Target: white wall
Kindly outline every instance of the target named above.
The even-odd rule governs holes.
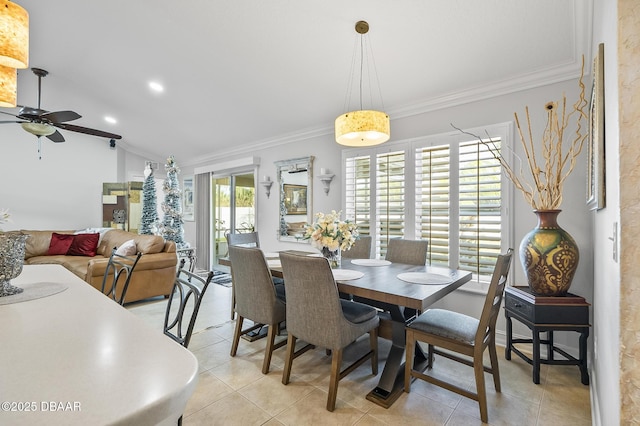
[[[27,133],[17,124],[3,124],[0,128],[0,149],[2,153],[2,163],[0,167],[0,208],[8,208],[12,216],[11,222],[3,226],[4,230],[17,229],[77,229],[102,226],[102,182],[117,182],[117,150],[110,149],[108,140],[67,132],[63,132],[67,141],[63,143],[54,143],[43,137],[43,146],[42,159],[38,159],[36,137]]]
[[[620,424],[620,383],[619,365],[620,349],[619,345],[620,325],[620,266],[612,257],[613,244],[608,238],[612,236],[614,223],[620,223],[620,195],[618,101],[617,28],[617,10],[615,1],[598,0],[594,1],[594,16],[593,33],[592,51],[595,52],[599,43],[605,43],[605,107],[606,179],[606,208],[591,215],[594,231],[592,245],[594,249],[593,273],[594,277],[593,326],[592,338],[595,348],[592,360],[592,387],[593,425],[607,425]]]

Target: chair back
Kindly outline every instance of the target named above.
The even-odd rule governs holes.
[[[409,240],[397,238],[389,239],[385,259],[392,262],[413,265],[425,265],[427,260],[428,240]]]
[[[117,248],[113,248],[103,278],[101,291],[108,296],[121,305],[124,304],[127,291],[135,268],[142,254],[139,251],[136,256],[128,256],[120,255],[116,253]]]
[[[262,251],[258,248],[229,245],[229,250],[236,305],[235,309],[237,314],[258,323],[271,324],[284,320],[285,310],[285,304],[277,298],[269,267]]]
[[[326,348],[338,348],[346,346],[341,340],[346,320],[343,313],[336,283],[327,259],[320,257],[314,257],[281,252],[280,257],[283,271],[287,302],[286,307],[287,330],[297,338],[314,345]]]
[[[358,259],[369,259],[371,256],[371,252],[372,236],[360,236],[349,250],[342,251],[341,254],[343,258]]]
[[[493,339],[495,334],[495,327],[500,308],[507,279],[510,268],[513,251],[510,247],[505,255],[499,255],[497,260],[484,304],[481,316],[479,320],[478,329],[475,340],[475,345],[480,348],[489,338]]]
[[[188,347],[200,307],[204,295],[213,277],[213,272],[209,271],[205,279],[191,272],[184,268],[185,259],[182,259],[178,270],[172,291],[168,300],[164,322],[164,334],[170,337],[175,341],[185,347]]]
[[[257,232],[251,232],[247,233],[230,233],[226,234],[227,243],[230,246],[259,247],[260,247],[259,241],[259,237]]]

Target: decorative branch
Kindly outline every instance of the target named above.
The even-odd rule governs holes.
[[[514,167],[507,162],[495,145],[492,138],[487,134],[487,138],[483,139],[476,135],[462,130],[452,124],[451,126],[462,133],[472,136],[487,147],[489,151],[502,167],[506,175],[516,188],[520,190],[528,204],[535,210],[552,210],[560,208],[563,198],[563,186],[567,178],[571,174],[577,163],[577,159],[582,151],[586,139],[589,133],[583,127],[582,121],[589,119],[585,111],[588,104],[585,95],[585,86],[583,82],[584,70],[584,57],[583,55],[581,74],[579,80],[580,93],[579,98],[572,106],[571,112],[567,115],[567,100],[564,94],[560,103],[554,102],[548,102],[545,106],[547,113],[547,122],[542,134],[540,154],[542,162],[538,163],[534,142],[532,126],[528,107],[525,107],[526,127],[526,136],[517,113],[513,113],[528,167],[528,176],[523,172],[522,165],[523,161],[516,155],[518,166]],[[570,122],[576,115],[576,131],[565,153],[564,149],[564,133]]]

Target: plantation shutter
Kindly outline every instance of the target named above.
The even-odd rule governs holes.
[[[403,237],[405,232],[405,151],[390,152],[382,153],[376,156],[376,213],[378,233],[377,232],[380,251],[380,256],[384,258],[389,239],[394,238]]]
[[[493,157],[486,145],[478,141],[460,143],[459,152],[459,249],[458,260],[460,269],[470,271],[479,276],[490,276],[492,272],[501,249],[501,235],[502,231],[501,216],[501,167],[497,160]],[[500,148],[501,140],[494,137],[493,143],[498,151]]]
[[[436,146],[416,149],[415,166],[416,180],[416,238],[429,241],[428,264],[449,267],[450,249],[450,169],[451,155],[449,145]]]
[[[369,156],[360,156],[346,159],[345,182],[345,189],[346,199],[345,208],[346,218],[353,221],[358,227],[360,235],[371,235],[371,186],[370,175],[371,161]]]

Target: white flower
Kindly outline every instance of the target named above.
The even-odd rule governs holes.
[[[349,250],[358,237],[357,225],[348,220],[340,221],[341,212],[337,212],[333,209],[330,214],[317,213],[315,222],[311,225],[307,226],[303,239],[310,239],[312,246],[321,249],[325,247],[330,251],[334,251],[339,248],[342,250]]]
[[[11,216],[8,209],[0,209],[0,224],[2,224],[6,223],[10,221],[10,216]],[[1,231],[1,227],[0,229]]]

